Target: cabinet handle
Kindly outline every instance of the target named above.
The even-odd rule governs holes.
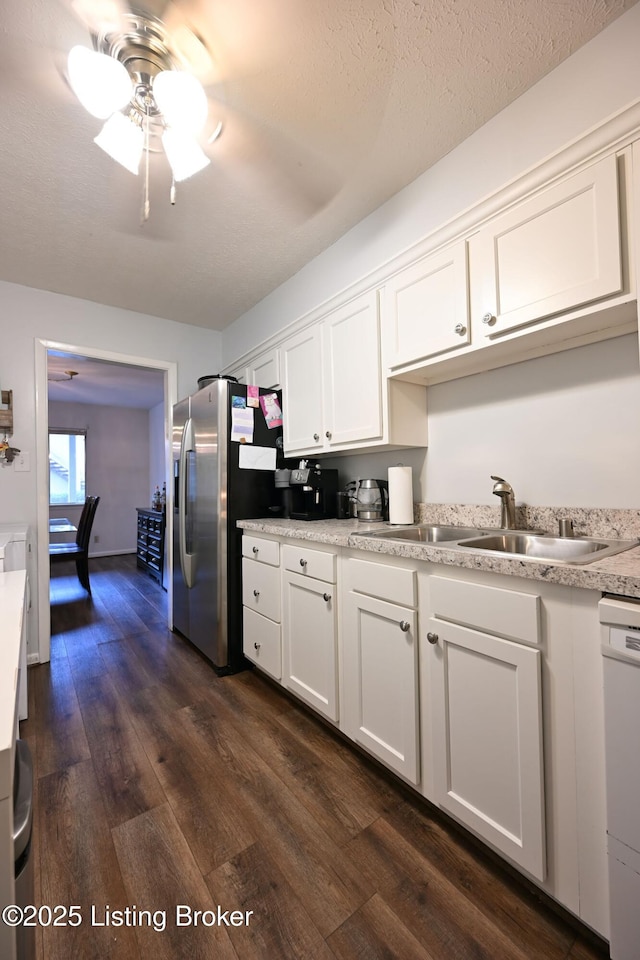
[[[260,591],[256,589],[254,589],[253,592],[254,597],[257,598],[259,597],[260,593]]]
[[[256,642],[254,642],[254,646],[255,650],[259,650],[261,645],[260,643]]]
[[[489,312],[482,317],[482,322],[487,325],[493,325],[496,321],[496,316]]]
[[[427,639],[430,644],[435,644],[438,642],[439,638],[438,634],[432,632],[428,632],[427,635]]]
[[[302,568],[306,568],[307,564],[307,561],[304,559],[300,559],[300,565]]]
[[[314,433],[313,436],[314,441],[318,442],[320,438],[320,437],[318,433]]]
[[[253,553],[256,554],[259,552],[259,548],[255,546],[253,546],[252,549]]]
[[[325,602],[329,602],[331,599],[331,595],[324,593],[323,596],[323,598]]]
[[[329,439],[330,440],[332,435],[331,431],[326,431],[325,435],[327,439]]]
[[[401,630],[404,632],[408,632],[410,628],[410,624],[407,620],[402,620],[399,625]]]
[[[455,333],[461,336],[463,336],[466,332],[466,326],[461,323],[457,323],[454,329]]]

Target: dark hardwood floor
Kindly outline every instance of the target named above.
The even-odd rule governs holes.
[[[302,708],[253,671],[220,679],[190,645],[166,630],[166,594],[146,574],[136,570],[134,556],[91,561],[92,599],[79,586],[73,566],[58,568],[52,581],[52,662],[30,669],[30,716],[21,729],[34,753],[37,780],[35,840],[36,903],[80,907],[83,920],[78,926],[45,926],[38,930],[38,960],[209,960],[414,960],[601,960],[608,952],[547,907],[421,801],[356,752]]]

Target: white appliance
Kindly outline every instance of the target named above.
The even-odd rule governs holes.
[[[638,747],[638,732],[640,728],[640,601],[629,598],[606,596],[599,603],[600,619],[602,626],[604,682],[607,817],[610,917],[610,960],[637,960],[640,955],[640,751]]]
[[[15,570],[27,570],[26,605],[27,619],[31,606],[31,596],[29,578],[29,566],[28,562],[30,551],[29,528],[26,524],[14,523],[16,524],[0,524],[0,573]],[[25,638],[20,650],[20,678],[18,715],[20,721],[28,718],[27,660],[26,638],[29,634],[28,627],[24,632]]]

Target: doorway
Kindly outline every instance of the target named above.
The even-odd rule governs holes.
[[[40,340],[36,342],[36,476],[38,503],[37,512],[37,605],[39,661],[44,663],[50,659],[49,552],[50,484],[49,443],[50,419],[60,425],[60,413],[73,429],[85,429],[80,422],[93,421],[92,436],[97,439],[102,429],[102,444],[108,444],[109,418],[115,427],[120,425],[113,437],[112,451],[115,459],[125,456],[128,439],[126,428],[127,416],[119,417],[117,408],[133,410],[146,402],[144,396],[147,391],[151,400],[157,400],[149,414],[149,423],[153,419],[162,435],[154,445],[153,468],[149,468],[143,485],[138,477],[140,507],[151,501],[148,489],[152,474],[158,474],[155,484],[167,483],[167,501],[171,500],[172,486],[169,482],[171,462],[171,410],[177,398],[177,366],[175,362],[133,356],[76,345]],[[115,521],[122,512],[118,509],[116,488],[102,516],[112,515],[104,528],[105,542],[92,543],[93,550],[105,555],[120,553],[128,535],[123,527],[119,533]],[[94,466],[91,484],[104,483],[107,468],[103,459],[102,467]],[[171,627],[171,559],[169,555],[167,576],[169,623]],[[170,543],[172,510],[167,502],[167,538]],[[71,514],[79,513],[80,506],[69,504],[66,510]],[[117,488],[117,474],[112,473],[113,486]],[[56,418],[50,417],[50,393],[53,412]],[[132,413],[129,420],[141,420]],[[98,528],[95,534],[100,542],[101,535]],[[135,529],[135,513],[131,529]]]

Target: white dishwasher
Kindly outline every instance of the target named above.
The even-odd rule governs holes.
[[[610,916],[610,955],[613,960],[637,960],[640,956],[640,751],[638,740],[640,729],[640,600],[607,595],[599,602],[600,620],[602,625],[604,689],[608,852]]]

